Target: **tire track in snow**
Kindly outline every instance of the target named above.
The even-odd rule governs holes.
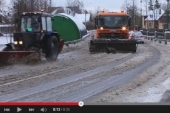
[[[38,93],[54,88],[56,88],[58,86],[64,85],[69,83],[77,81],[81,79],[83,79],[87,77],[89,77],[102,72],[105,71],[106,71],[120,64],[121,64],[126,61],[136,56],[138,54],[132,54],[118,61],[112,62],[107,65],[99,67],[95,69],[82,73],[69,77],[64,78],[62,79],[56,80],[52,82],[48,83],[38,86],[24,90],[19,91],[14,93],[3,95],[0,96],[0,101],[12,101],[28,96]]]
[[[153,65],[160,57],[160,53],[156,48],[152,47],[153,55],[153,57],[152,57],[145,62],[147,63],[144,63],[134,69],[129,70],[121,74],[119,74],[115,76],[111,77],[108,79],[93,85],[79,90],[75,92],[68,93],[58,98],[54,98],[48,101],[82,101],[90,97],[91,98],[95,95],[100,93],[110,88],[115,89],[121,86],[122,85],[127,84],[125,83],[129,82],[139,73],[143,71],[147,68]]]

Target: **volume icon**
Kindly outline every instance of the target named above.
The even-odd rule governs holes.
[[[47,112],[47,108],[41,108],[42,113],[43,112]]]

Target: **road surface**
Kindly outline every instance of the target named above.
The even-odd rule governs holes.
[[[58,60],[55,62],[51,62],[43,61],[35,65],[18,64],[10,66],[1,67],[0,72],[0,101],[83,101],[88,103],[103,102],[123,102],[122,100],[136,89],[138,91],[141,86],[144,86],[149,80],[157,79],[153,82],[156,83],[166,78],[156,79],[161,71],[170,64],[170,60],[168,59],[169,51],[169,47],[165,48],[163,47],[166,45],[153,42],[146,40],[145,44],[138,45],[137,53],[120,53],[112,54],[102,53],[90,54],[88,50],[88,43],[91,37],[86,39],[86,40],[75,45],[70,45],[64,48],[63,52],[59,56]],[[151,71],[154,69],[156,71]]]

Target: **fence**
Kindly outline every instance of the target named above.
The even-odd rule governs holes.
[[[14,25],[8,24],[0,24],[0,33],[7,34],[11,34],[12,33],[14,29]]]
[[[141,31],[144,36],[145,34],[146,38],[156,41],[158,40],[160,44],[162,42],[160,41],[165,41],[165,44],[167,44],[167,42],[170,42],[170,32],[160,32],[154,31],[156,32],[145,31]]]

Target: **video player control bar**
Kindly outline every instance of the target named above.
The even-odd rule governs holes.
[[[76,110],[84,106],[84,104],[81,100],[80,102],[0,102],[0,113],[48,113],[59,112],[78,111]]]

